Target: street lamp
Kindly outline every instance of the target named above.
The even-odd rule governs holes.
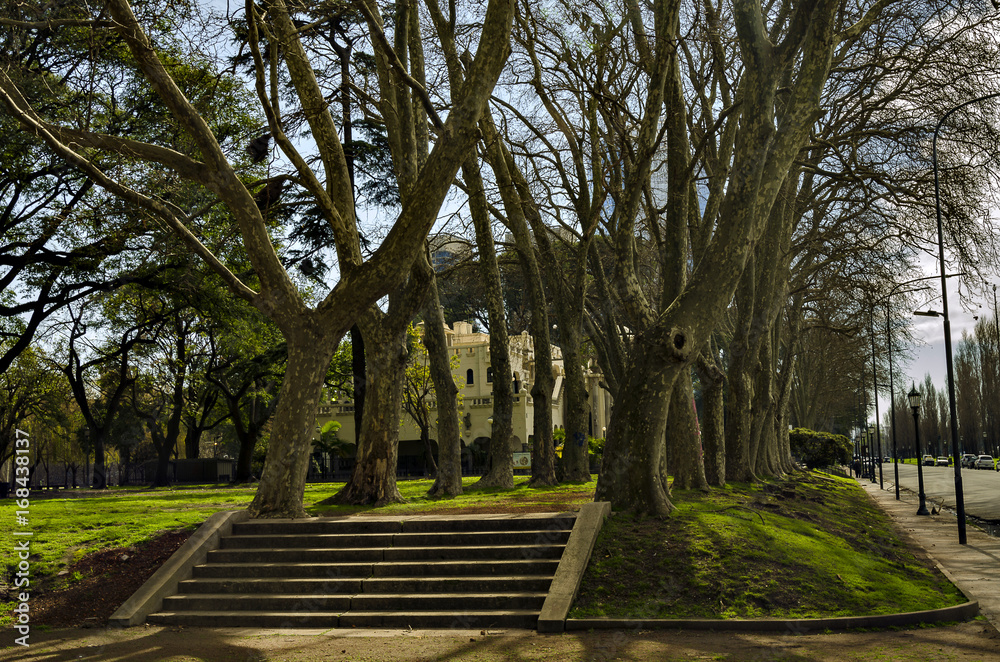
[[[914,311],[914,315],[932,317],[943,317],[949,402],[949,424],[954,462],[956,506],[958,524],[959,544],[967,544],[965,509],[964,504],[964,493],[962,481],[957,424],[957,412],[955,392],[950,323],[948,315],[947,296],[944,284],[947,276],[942,275],[942,288],[944,296],[944,312],[938,312],[933,310],[923,311]],[[938,220],[940,233],[940,209]],[[942,272],[943,270],[943,251],[942,253]]]
[[[921,451],[920,446],[918,417],[921,400],[921,394],[915,389],[915,385],[912,385],[908,397],[909,404],[913,414],[915,430],[915,446],[917,458],[918,474],[918,483],[919,505],[916,515],[929,515],[926,505],[923,479]]]
[[[955,487],[959,540],[959,544],[967,544],[966,526],[962,480],[958,451],[957,413],[952,356],[951,334],[946,284],[942,215],[940,197],[939,175],[937,157],[937,143],[940,130],[948,118],[957,111],[969,105],[1000,96],[1000,92],[981,96],[953,107],[943,115],[934,130],[932,145],[932,164],[934,176],[935,207],[937,224],[938,248],[942,294],[947,373],[948,379],[950,422],[953,454],[955,458]]]

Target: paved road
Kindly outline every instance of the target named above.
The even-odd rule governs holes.
[[[1000,474],[994,471],[962,469],[962,481],[966,513],[971,516],[986,520],[1000,520]],[[923,466],[925,495],[930,502],[944,505],[950,509],[956,506],[955,495],[954,467],[933,467]],[[918,489],[917,466],[909,464],[899,464],[900,486],[916,493]],[[889,489],[894,483],[894,467],[890,462],[883,465],[885,489]]]

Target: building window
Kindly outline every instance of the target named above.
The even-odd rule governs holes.
[[[474,372],[471,368],[467,370],[466,377],[466,386],[470,386],[474,384]]]
[[[487,367],[486,376],[486,382],[488,383],[492,383],[493,381],[493,377],[494,373],[492,367]]]
[[[519,380],[515,379],[513,383],[513,392],[516,394],[520,392],[520,387],[521,385]]]

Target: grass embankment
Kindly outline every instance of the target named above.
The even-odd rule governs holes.
[[[884,516],[853,481],[815,473],[763,485],[738,485],[708,492],[674,492],[677,514],[664,521],[616,515],[608,521],[589,568],[573,616],[654,617],[799,617],[868,614],[927,609],[962,602],[962,597],[945,579],[910,554]],[[55,574],[93,551],[138,546],[166,531],[191,530],[215,511],[245,507],[253,497],[254,487],[185,487],[141,491],[129,490],[82,498],[32,498],[32,587],[52,591],[87,578]],[[314,505],[335,493],[343,484],[310,484],[304,498],[310,515],[457,513],[572,510],[593,498],[594,483],[533,489],[521,478],[514,490],[471,490],[458,497],[427,499],[428,480],[399,481],[399,489],[406,502],[379,508]],[[0,557],[6,560],[0,588],[9,588],[15,504],[10,499],[0,505],[0,518],[8,532],[0,543]],[[0,623],[9,618],[10,603],[0,605]],[[477,478],[467,478],[464,487],[471,488]]]
[[[881,614],[938,608],[964,602],[964,597],[923,557],[915,557],[886,517],[852,480],[812,471],[787,480],[759,485],[733,485],[708,493],[674,492],[673,499],[678,511],[666,521],[615,514],[603,528],[571,617],[664,618],[802,618]]]

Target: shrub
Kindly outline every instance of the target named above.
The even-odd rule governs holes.
[[[816,431],[803,428],[795,428],[789,434],[790,447],[792,455],[811,469],[849,463],[852,445],[849,439],[843,435]]]

